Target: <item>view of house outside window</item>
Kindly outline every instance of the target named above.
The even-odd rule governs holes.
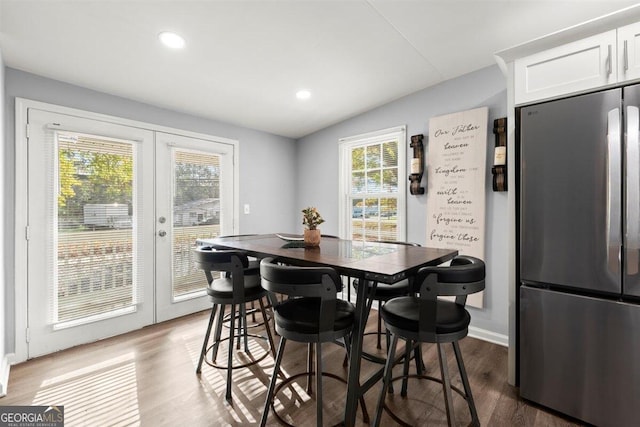
[[[173,270],[172,290],[174,298],[184,296],[203,289],[202,270],[194,263],[192,255],[193,245],[197,238],[214,237],[220,235],[220,180],[221,164],[219,155],[179,149],[175,149],[173,155],[174,180],[173,185]]]

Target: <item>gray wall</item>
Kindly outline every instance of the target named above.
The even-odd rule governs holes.
[[[4,170],[0,172],[0,240],[3,244],[0,244],[0,307],[5,307],[5,296],[7,279],[6,274],[7,271],[6,266],[7,262],[6,253],[13,253],[13,250],[8,250],[7,245],[6,232],[7,228],[5,220],[8,207],[8,203],[7,190],[5,186],[5,176],[8,171]],[[4,95],[5,89],[5,69],[1,49],[0,52],[0,165],[6,165],[5,148],[5,99]],[[7,310],[3,310],[3,312],[0,316],[0,396],[5,393],[7,384],[3,384],[7,349],[8,347],[5,342],[7,318]]]
[[[338,234],[338,155],[338,139],[401,125],[407,125],[407,136],[425,134],[425,150],[428,150],[428,122],[431,117],[485,106],[489,107],[489,114],[486,189],[486,237],[485,259],[487,266],[487,285],[484,309],[472,311],[472,325],[489,333],[485,338],[498,340],[505,344],[508,332],[507,233],[507,194],[492,192],[490,168],[493,156],[494,136],[492,132],[493,120],[507,115],[507,95],[505,78],[497,66],[492,66],[410,95],[305,137],[298,141],[298,174],[297,201],[300,206],[313,205],[318,207],[326,221],[321,228],[325,234]],[[423,244],[426,242],[426,195],[415,196],[407,194],[407,240]],[[407,171],[412,151],[407,145]]]
[[[13,231],[15,168],[14,131],[15,97],[25,98],[179,129],[232,139],[239,141],[240,233],[258,233],[295,230],[298,219],[297,208],[292,197],[295,193],[296,175],[293,166],[297,158],[295,140],[164,109],[53,80],[9,68],[0,67],[5,70],[6,88],[5,98],[6,120],[5,158],[2,165],[8,191],[3,198],[3,211]],[[9,232],[4,240],[7,257],[0,258],[5,261],[7,269],[6,310],[6,328],[0,328],[0,336],[6,330],[6,350],[11,353],[14,349],[14,290],[12,286],[14,274],[13,267],[13,235]],[[251,213],[244,216],[242,209],[243,204],[250,204]]]

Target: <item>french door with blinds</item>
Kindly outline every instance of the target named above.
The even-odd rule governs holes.
[[[29,358],[136,329],[153,323],[207,308],[204,274],[194,269],[191,254],[195,239],[233,232],[233,145],[168,134],[139,127],[28,108],[28,153],[27,302],[28,314],[27,345]]]
[[[157,320],[161,321],[211,307],[203,283],[204,274],[193,265],[192,249],[197,238],[213,237],[224,234],[232,234],[233,226],[233,184],[233,146],[179,135],[157,132],[156,136],[157,158],[156,162],[157,236]]]

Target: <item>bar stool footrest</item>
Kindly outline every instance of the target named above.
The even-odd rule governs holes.
[[[443,382],[441,378],[425,375],[409,374],[411,375],[404,375],[393,377],[390,382],[392,383],[396,381],[401,380],[405,378],[409,379],[410,378],[427,380],[436,382],[442,384]],[[400,418],[384,403],[383,408],[388,415],[395,421],[399,424],[404,427],[410,427],[415,426],[406,422]],[[451,385],[451,390],[457,393],[467,401],[467,397],[464,391],[453,385]],[[403,398],[407,398],[404,395]]]
[[[290,427],[296,427],[295,425],[287,423],[277,412],[275,409],[275,399],[279,392],[298,378],[305,377],[315,376],[316,372],[302,372],[289,377],[275,387],[272,400],[270,403],[270,408],[278,421],[283,425]],[[323,372],[320,374],[324,377],[335,379],[347,385],[347,380],[335,374],[327,372]],[[363,398],[359,398],[363,414],[363,421],[368,424],[370,421]],[[342,421],[334,425],[335,427],[344,425]],[[293,393],[298,394],[294,390]]]
[[[238,365],[232,365],[230,369],[238,369],[248,367],[256,364],[260,362],[272,353],[267,345],[265,353],[261,355],[257,358],[250,361],[246,363]],[[212,350],[215,344],[215,343],[208,347],[207,347],[204,359],[204,362],[208,365],[214,368],[226,370],[228,365],[221,365],[209,360],[207,356]],[[252,334],[247,334],[247,337],[262,339],[268,342],[268,338],[260,335]],[[228,341],[230,337],[226,337],[218,340],[218,345],[223,342]],[[252,358],[252,354],[240,350],[236,350],[238,352],[242,352]],[[234,341],[239,337],[234,336]],[[229,343],[229,345],[233,345],[233,343]],[[245,336],[242,334],[241,338]]]
[[[265,322],[271,321],[272,317],[270,313],[268,313],[265,320],[253,322],[247,324],[246,329],[253,329],[258,328],[264,326]],[[231,313],[226,313],[223,317],[223,327],[227,329],[229,328],[229,324],[231,319]],[[248,318],[250,315],[259,314],[262,318],[262,314],[259,308],[247,309],[246,314]],[[236,312],[236,319],[240,318],[240,314]],[[267,309],[267,307],[264,308]]]

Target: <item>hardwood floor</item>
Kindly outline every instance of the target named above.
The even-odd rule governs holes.
[[[233,403],[225,402],[225,371],[204,365],[200,376],[196,375],[195,369],[208,318],[208,312],[202,312],[126,334],[28,361],[11,368],[8,395],[0,400],[0,405],[64,405],[66,426],[105,426],[118,425],[189,426],[256,425],[259,421],[273,364],[271,355],[250,368],[234,370]],[[466,337],[460,342],[482,426],[574,426],[580,424],[520,399],[515,388],[507,384],[507,348]],[[387,405],[404,419],[415,425],[447,425],[440,385],[429,380],[409,383],[409,397],[400,398],[398,382],[395,394],[387,397]],[[315,401],[305,393],[305,383],[303,379],[298,385],[283,390],[276,405],[278,412],[294,425],[313,425],[315,421]],[[328,378],[324,381],[325,425],[339,422],[344,407],[346,386],[338,381]],[[306,365],[306,346],[288,341],[282,369],[290,375],[303,371]],[[336,345],[324,345],[324,368],[346,379],[346,369],[342,365],[344,349]],[[433,346],[422,345],[428,375],[439,376],[436,351]],[[456,417],[461,425],[467,425],[471,420],[464,400],[454,394]],[[366,403],[369,414],[373,417],[379,386],[366,393]],[[250,344],[252,353],[259,357],[266,345],[263,340],[256,340]],[[363,376],[381,366],[363,360]],[[450,345],[447,349],[451,374],[457,372]],[[367,329],[374,330],[376,312],[372,311]],[[383,426],[396,424],[386,413],[381,421]],[[374,338],[366,339],[366,349],[374,352]],[[359,409],[357,425],[366,425]],[[268,425],[279,425],[271,412]],[[226,348],[221,348],[219,362],[226,356]],[[455,374],[453,385],[460,385],[459,377]],[[239,359],[245,360],[246,355],[240,353]]]

